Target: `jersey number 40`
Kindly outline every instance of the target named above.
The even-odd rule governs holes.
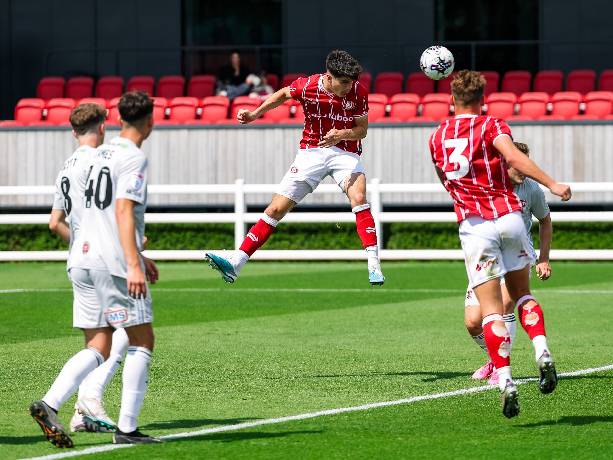
[[[105,166],[101,168],[98,174],[95,188],[94,185],[94,179],[90,177],[92,172],[93,166],[90,169],[86,183],[88,184],[84,194],[86,199],[85,204],[86,208],[91,208],[92,198],[95,204],[99,209],[103,210],[111,204],[112,200],[112,182],[109,168]]]

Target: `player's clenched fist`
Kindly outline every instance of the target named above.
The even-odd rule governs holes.
[[[258,118],[253,114],[253,113],[246,109],[240,109],[237,114],[237,118],[238,122],[242,124],[246,124],[251,122]]]
[[[550,187],[551,194],[552,193],[553,194],[561,197],[562,201],[567,201],[571,198],[572,194],[570,186],[566,184],[556,183]]]

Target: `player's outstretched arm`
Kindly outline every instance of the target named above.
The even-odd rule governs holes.
[[[333,129],[329,130],[318,144],[319,147],[330,147],[335,145],[344,140],[360,140],[366,137],[368,129],[368,115],[363,116],[354,119],[355,125],[349,129]]]
[[[237,119],[240,123],[245,124],[249,123],[261,117],[266,112],[279,106],[291,98],[289,87],[284,87],[271,95],[256,109],[253,112],[246,109],[239,110],[237,114]]]
[[[120,242],[123,250],[127,265],[127,282],[129,295],[134,298],[140,298],[145,296],[146,292],[146,286],[145,275],[141,267],[140,258],[136,242],[135,233],[134,207],[136,203],[128,199],[117,199],[116,204],[116,217]]]
[[[551,215],[549,214],[539,221],[539,258],[536,267],[537,276],[542,280],[547,280],[551,275],[551,267],[549,261],[552,238],[553,230]]]
[[[523,174],[532,178],[549,189],[554,194],[561,197],[563,201],[568,201],[572,195],[570,187],[566,184],[562,184],[557,182],[541,169],[528,157],[516,148],[510,136],[506,135],[502,135],[495,138],[494,145],[498,151],[502,154],[509,166],[514,168]]]
[[[54,233],[61,237],[65,242],[70,243],[70,230],[69,226],[66,221],[66,216],[64,211],[60,209],[53,209],[50,215],[49,225],[49,229]]]

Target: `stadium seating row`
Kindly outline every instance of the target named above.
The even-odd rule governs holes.
[[[80,99],[88,97],[97,97],[108,99],[120,96],[124,90],[142,90],[150,94],[169,99],[184,96],[202,98],[214,95],[217,78],[213,75],[197,75],[190,78],[186,85],[186,80],[182,75],[160,77],[156,87],[154,76],[137,76],[130,78],[125,86],[123,78],[116,76],[103,76],[95,83],[92,77],[74,77],[66,81],[61,77],[44,77],[39,83],[37,89],[37,97],[46,100],[57,98],[65,98]],[[563,90],[564,78],[563,72],[556,70],[545,70],[537,73],[533,81],[531,73],[526,71],[510,71],[505,73],[500,84],[500,73],[493,71],[482,71],[487,80],[486,95],[499,91],[513,93],[518,96],[526,92],[544,92],[550,95]],[[388,97],[405,92],[417,94],[421,97],[431,93],[449,93],[452,76],[438,82],[433,81],[420,72],[410,73],[405,81],[402,72],[384,72],[377,75],[372,89],[372,75],[366,71],[360,75],[360,80],[370,92],[386,94]],[[596,72],[592,70],[573,70],[567,76],[565,90],[586,94],[596,89]],[[287,74],[280,80],[275,74],[267,74],[267,81],[275,89],[289,85],[292,81],[305,74]],[[613,70],[605,70],[600,75],[598,82],[598,91],[613,91]]]
[[[613,92],[600,91],[588,93],[585,97],[576,92],[559,92],[550,97],[547,93],[539,92],[524,93],[518,98],[515,94],[507,92],[493,93],[487,97],[484,111],[492,116],[513,120],[613,119]],[[253,110],[263,102],[259,98],[237,97],[232,103],[224,96],[210,96],[202,99],[191,97],[178,97],[170,99],[154,97],[154,118],[157,124],[182,124],[235,123],[238,110],[242,108]],[[421,98],[416,94],[406,93],[393,95],[390,99],[384,94],[371,93],[369,97],[369,121],[376,122],[438,121],[450,115],[450,98],[448,94],[436,93],[428,94]],[[85,98],[78,101],[67,98],[57,98],[47,101],[40,99],[23,99],[19,101],[15,110],[15,121],[3,122],[0,126],[27,126],[68,125],[69,114],[77,103],[90,102],[98,103],[108,109],[107,124],[117,124],[119,116],[117,106],[119,99]],[[303,107],[295,101],[288,101],[281,106],[266,113],[259,123],[302,123],[304,119]]]

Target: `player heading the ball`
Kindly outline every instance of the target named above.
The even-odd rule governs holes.
[[[306,116],[302,137],[296,157],[283,179],[262,217],[249,231],[238,251],[228,257],[207,253],[206,258],[214,269],[218,270],[226,282],[234,282],[251,255],[266,242],[284,216],[309,193],[313,192],[326,176],[331,176],[348,198],[356,218],[357,232],[367,255],[369,282],[373,285],[382,285],[385,279],[380,268],[375,223],[366,199],[366,180],[360,156],[362,152],[361,140],[366,136],[368,127],[368,92],[357,80],[362,69],[357,60],[344,50],[333,50],[326,57],[326,72],[300,78],[270,96],[263,104],[253,111],[242,109],[237,114],[238,121],[244,125],[259,118],[266,112],[293,98],[302,104]]]

